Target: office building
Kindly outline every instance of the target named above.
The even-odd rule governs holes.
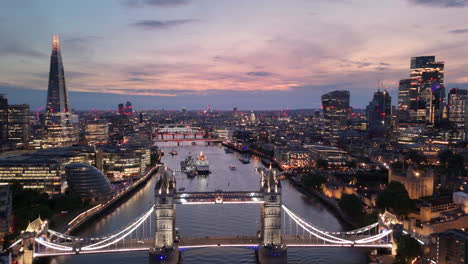
[[[430,235],[430,255],[431,259],[434,263],[443,264],[463,264],[468,263],[468,233],[462,231],[457,229],[450,229],[444,232]]]
[[[81,199],[89,201],[93,203],[104,202],[112,197],[112,188],[109,179],[100,171],[96,168],[88,164],[82,163],[73,163],[65,166],[65,170],[66,178],[68,185],[73,193],[75,193],[79,195]]]
[[[96,120],[91,122],[86,125],[85,133],[85,137],[87,144],[92,145],[94,145],[107,144],[109,140],[109,123],[105,120]]]
[[[2,185],[0,185],[0,248],[2,248],[2,246],[5,240],[5,236],[12,231],[12,192],[10,186],[6,184]]]
[[[400,121],[403,120],[405,121],[409,120],[409,109],[410,103],[411,79],[403,79],[399,81],[398,96],[398,118]]]
[[[7,146],[8,138],[8,100],[6,96],[7,95],[0,95],[0,150],[1,150]]]
[[[454,125],[455,130],[455,135],[453,135],[453,138],[459,140],[466,140],[468,135],[468,89],[463,89],[454,88],[450,90],[448,96],[448,118],[450,122]]]
[[[20,105],[8,105],[8,139],[10,143],[16,145],[16,147],[19,147],[30,139],[30,114],[29,105],[25,104]]]
[[[368,124],[368,128],[371,130],[383,128],[390,126],[391,112],[391,97],[387,91],[383,91],[377,90],[379,91],[375,92],[372,100],[366,108],[366,112]]]
[[[350,92],[345,90],[338,91],[333,91],[321,96],[323,113],[325,121],[325,127],[326,131],[330,136],[330,140],[334,145],[338,139],[340,130],[345,130],[346,126],[345,122],[349,117],[351,113],[350,100]]]
[[[0,184],[4,184],[17,182],[26,189],[32,189],[50,194],[58,194],[61,192],[62,180],[61,170],[62,170],[60,162],[55,160],[39,158],[35,158],[27,156],[21,156],[8,159],[0,159]]]
[[[444,62],[439,62],[435,60],[435,56],[423,56],[411,58],[410,72],[411,84],[409,95],[410,99],[409,112],[411,120],[426,123],[429,127],[437,126],[441,121],[443,117],[445,102],[444,69]]]

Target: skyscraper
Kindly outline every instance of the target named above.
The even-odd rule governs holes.
[[[348,118],[351,112],[350,103],[349,105],[350,99],[350,92],[345,90],[339,91],[333,91],[321,96],[324,117],[325,119],[333,122],[337,121],[339,122],[344,120]]]
[[[133,113],[133,109],[132,104],[130,101],[127,101],[124,109],[124,114],[127,115],[131,115]]]
[[[30,134],[30,109],[29,105],[25,104],[19,105],[8,105],[8,118],[9,142],[16,145],[16,147],[20,147],[29,140]]]
[[[332,144],[336,144],[337,140],[339,136],[339,132],[345,130],[346,126],[345,121],[348,119],[351,112],[350,101],[350,92],[345,90],[338,91],[333,91],[321,96],[323,113],[325,120],[325,128],[331,137],[330,139]]]
[[[6,96],[7,95],[0,95],[0,150],[4,147],[6,146],[8,139],[8,100]]]
[[[410,97],[411,83],[411,79],[403,79],[399,81],[398,98],[398,119],[401,120],[409,120],[409,115]]]
[[[409,94],[410,100],[409,112],[411,120],[424,122],[429,126],[437,126],[440,122],[442,118],[445,105],[444,67],[444,62],[437,62],[434,56],[411,57],[410,73],[411,85]]]
[[[387,91],[383,91],[377,90],[379,91],[375,92],[372,100],[366,108],[366,112],[368,124],[369,129],[379,129],[387,126],[390,124],[391,114],[391,97]]]
[[[63,63],[60,48],[60,44],[58,35],[54,35],[53,40],[51,57],[47,98],[45,125],[47,136],[47,142],[49,146],[65,146],[73,144],[77,139],[70,119],[71,115],[71,110],[69,102],[68,93],[65,80]]]
[[[468,89],[451,88],[449,92],[448,99],[448,116],[449,120],[454,126],[456,131],[455,132],[454,139],[462,140],[466,140],[468,136]]]

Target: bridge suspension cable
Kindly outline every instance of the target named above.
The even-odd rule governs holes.
[[[71,251],[74,249],[71,247],[69,247],[54,243],[48,242],[39,238],[36,237],[35,240],[38,243],[48,248],[50,248],[61,251]]]
[[[294,221],[297,226],[299,226],[310,235],[327,242],[335,244],[367,244],[378,241],[392,233],[392,230],[386,230],[382,233],[367,237],[355,240],[346,239],[335,236],[330,234],[330,232],[324,231],[311,225],[307,222],[295,214],[289,209],[286,206],[282,205],[282,209],[285,211],[286,215],[290,217]],[[346,235],[359,235],[374,228],[378,227],[378,223],[374,223],[365,227],[350,231],[344,232],[332,232],[333,234]],[[296,236],[298,231],[296,227]]]
[[[93,244],[83,247],[82,246],[82,250],[95,250],[104,248],[114,244],[125,238],[139,227],[151,216],[154,211],[154,207],[151,207],[151,209],[129,226],[125,228],[119,232],[103,240]],[[111,242],[107,243],[104,242],[111,241],[109,240],[113,240]]]
[[[348,240],[337,237],[334,236],[326,233],[312,226],[305,221],[300,218],[287,208],[286,206],[282,205],[283,210],[284,210],[287,214],[295,223],[301,227],[311,235],[331,243],[340,244],[351,244],[354,242],[349,240]]]

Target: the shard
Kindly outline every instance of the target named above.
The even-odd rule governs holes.
[[[67,146],[74,143],[76,139],[76,134],[71,123],[71,110],[69,102],[68,92],[66,86],[63,63],[60,48],[60,43],[58,35],[54,35],[53,40],[49,77],[47,99],[45,126],[47,134],[47,147]]]

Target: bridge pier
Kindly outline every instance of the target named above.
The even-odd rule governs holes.
[[[33,264],[34,262],[35,243],[35,239],[36,235],[35,232],[30,232],[24,231],[26,232],[22,232],[21,236],[23,249],[23,254],[19,261],[20,264]]]
[[[170,172],[166,169],[162,173],[155,187],[155,201],[154,205],[155,219],[155,232],[154,247],[150,248],[149,253],[149,264],[178,264],[180,253],[176,244],[175,243],[175,217],[174,192],[176,188],[176,180],[174,174]]]
[[[261,207],[261,221],[262,225],[261,230],[261,243],[258,248],[257,254],[258,262],[261,264],[283,264],[287,263],[287,246],[282,243],[281,230],[281,216],[282,208],[281,185],[274,172],[273,172],[271,168],[265,176],[262,170],[261,175],[261,190],[264,194],[264,203]]]

